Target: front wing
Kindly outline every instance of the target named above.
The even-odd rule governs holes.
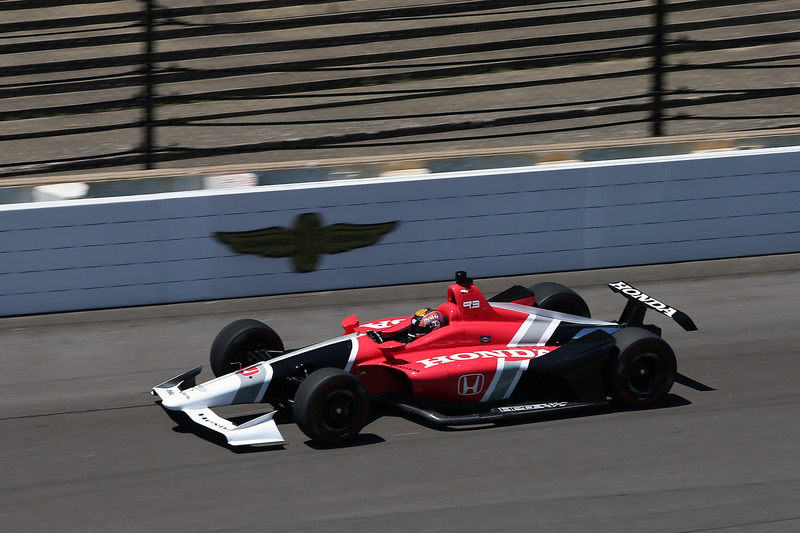
[[[176,406],[187,397],[183,391],[194,386],[195,378],[201,371],[202,366],[198,366],[163,383],[153,388],[151,393],[159,398],[164,409],[171,417],[179,413],[183,413],[193,422],[201,426],[224,436],[229,444],[233,446],[264,444],[279,444],[285,442],[273,418],[276,412],[271,412],[238,425],[218,415],[207,405],[201,401],[181,407]],[[172,410],[166,406],[173,406]]]

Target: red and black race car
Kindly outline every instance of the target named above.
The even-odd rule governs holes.
[[[592,320],[587,304],[577,293],[557,283],[541,283],[529,288],[514,286],[488,300],[462,270],[458,272],[439,308],[424,308],[411,316],[380,319],[361,324],[355,315],[343,319],[344,336],[298,349],[286,350],[279,335],[267,325],[252,319],[237,320],[221,330],[212,344],[210,364],[216,378],[198,385],[194,382],[202,367],[197,367],[152,388],[163,408],[179,422],[190,421],[225,436],[230,445],[274,444],[284,442],[273,417],[280,410],[290,410],[296,423],[312,440],[329,444],[342,443],[356,436],[368,421],[371,404],[390,405],[429,424],[448,426],[489,423],[522,416],[605,405],[610,401],[627,406],[648,406],[666,397],[677,374],[676,357],[657,326],[643,323],[648,308],[671,318],[688,331],[697,329],[689,316],[620,280],[608,286],[629,299],[618,321]],[[213,411],[214,407],[261,402],[272,404],[275,410],[237,425]]]

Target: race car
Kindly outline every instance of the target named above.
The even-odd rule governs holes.
[[[671,389],[677,370],[676,356],[656,325],[643,323],[648,308],[674,320],[689,332],[697,329],[690,317],[621,280],[608,286],[628,299],[618,321],[594,320],[583,298],[563,285],[550,282],[527,288],[516,285],[487,300],[466,273],[460,270],[446,292],[445,302],[435,308],[423,308],[412,315],[362,322],[354,315],[342,320],[344,335],[306,347],[286,350],[280,336],[269,326],[252,318],[234,321],[219,332],[211,346],[210,365],[216,378],[196,385],[201,365],[154,387],[151,392],[164,409],[179,423],[195,424],[224,436],[230,446],[284,443],[274,418],[277,412],[290,411],[297,425],[311,440],[332,446],[355,438],[369,420],[371,406],[390,406],[429,425],[446,426],[494,423],[514,418],[604,405],[649,406],[663,399]],[[271,404],[272,411],[238,424],[215,413],[215,407],[250,403]]]

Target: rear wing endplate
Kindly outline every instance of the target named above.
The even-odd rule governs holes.
[[[697,331],[697,327],[689,316],[673,307],[669,306],[661,301],[655,299],[623,281],[617,281],[617,282],[607,284],[611,290],[626,297],[628,301],[619,320],[620,325],[633,326],[642,326],[645,313],[648,308],[656,311],[672,319],[680,325],[685,331]]]

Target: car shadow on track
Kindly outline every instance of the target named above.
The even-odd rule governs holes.
[[[367,433],[362,433],[351,440],[341,444],[323,444],[308,440],[303,443],[314,450],[329,450],[359,447],[383,443],[385,439],[375,434]]]
[[[498,427],[511,426],[556,420],[566,420],[628,412],[660,410],[687,406],[693,403],[676,393],[671,393],[656,405],[644,407],[623,407],[611,403],[596,405],[573,411],[533,413],[527,416],[503,420],[495,420],[473,425],[457,426],[433,423],[423,418],[412,415],[388,404],[375,405],[369,417],[367,425],[384,416],[395,416],[406,419],[427,428],[445,432],[468,431],[478,431]],[[192,423],[184,424],[172,417],[179,424],[172,430],[179,433],[190,433],[202,439],[227,449],[236,454],[257,453],[285,449],[285,444],[233,446],[227,443],[225,437],[211,430]],[[304,441],[305,445],[315,450],[353,448],[384,443],[385,439],[373,433],[361,433],[350,441],[340,444],[322,444],[309,440]],[[675,383],[701,392],[710,392],[716,389],[679,373],[675,379]],[[294,424],[294,419],[290,410],[280,408],[273,419],[280,426]],[[230,416],[231,421],[238,425],[246,422],[258,415]]]
[[[675,383],[688,387],[700,392],[707,392],[714,391],[717,390],[707,385],[697,381],[684,375],[680,373],[677,373],[675,379]]]
[[[381,407],[371,417],[370,422],[384,416],[396,416],[428,428],[443,432],[456,432],[481,431],[498,427],[506,427],[557,420],[567,420],[628,412],[667,409],[691,405],[690,401],[676,394],[670,394],[657,405],[641,408],[621,407],[611,404],[601,405],[564,413],[544,413],[504,420],[497,420],[473,425],[453,426],[432,423],[426,420],[387,406]],[[226,449],[235,454],[259,453],[286,449],[286,444],[231,446],[223,436],[202,426],[177,424],[172,430],[178,433],[192,434],[206,441]],[[321,444],[308,439],[303,442],[308,447],[318,451],[368,446],[383,443],[385,439],[373,433],[361,433],[350,441],[339,444]],[[241,420],[230,419],[235,423],[244,423],[251,417],[242,417]],[[284,418],[279,425],[293,422]]]

